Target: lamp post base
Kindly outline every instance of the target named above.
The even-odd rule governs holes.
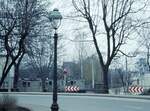
[[[58,111],[59,108],[57,103],[55,104],[53,103],[51,107],[51,111]]]

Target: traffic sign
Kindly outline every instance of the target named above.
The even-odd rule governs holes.
[[[80,89],[78,86],[65,86],[65,92],[78,92]]]
[[[67,75],[68,73],[68,71],[65,67],[63,71],[64,75]]]
[[[128,90],[130,93],[140,93],[144,92],[144,88],[140,86],[130,86]]]

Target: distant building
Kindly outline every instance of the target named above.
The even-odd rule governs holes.
[[[33,79],[23,78],[25,79],[20,79],[18,84],[18,88],[20,92],[42,92],[42,84],[41,79]]]
[[[66,80],[60,79],[62,80],[58,80],[57,83],[58,87],[58,91],[64,92],[65,90],[65,86],[77,86],[81,89],[79,90],[84,90],[85,88],[85,81],[83,80],[76,80],[74,79],[70,80]],[[53,80],[49,79],[45,81],[45,91],[48,92],[52,92],[53,90]]]
[[[65,68],[67,77],[71,78],[72,79],[79,79],[80,77],[80,67],[77,63],[73,62],[64,62],[62,67],[63,67],[64,70]]]
[[[140,76],[133,79],[133,81],[132,85],[136,86],[140,86],[144,87],[144,89],[148,90],[146,89],[150,89],[150,73],[146,73],[142,75],[140,75]]]
[[[77,84],[78,84],[82,83],[84,88],[89,89],[96,88],[94,89],[100,90],[103,86],[103,80],[102,69],[99,63],[98,57],[96,55],[92,55],[92,56],[85,58],[82,60],[82,65],[79,61],[78,63],[72,62],[64,62],[63,64],[63,68],[65,71],[65,76],[67,81],[77,81],[76,85]]]
[[[6,89],[4,90],[11,91],[13,88],[13,82],[14,78],[12,77],[7,77],[4,81],[2,85],[1,89]]]
[[[46,79],[45,84],[45,91],[48,92],[52,92],[53,88],[53,80],[50,79]]]
[[[141,75],[139,79],[137,79],[137,84],[141,85],[142,86],[146,89],[150,89],[150,73],[146,73],[148,74]]]
[[[93,55],[89,57],[88,57],[83,60],[83,75],[85,82],[85,87],[88,89],[92,89],[90,88],[98,90],[102,90],[103,86],[103,73],[102,68],[99,62],[99,60],[97,56],[98,55]]]

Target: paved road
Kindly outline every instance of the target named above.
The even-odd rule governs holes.
[[[69,96],[59,95],[58,100],[59,105],[60,109],[59,111],[149,111],[150,107],[150,100],[136,99],[120,98],[106,97],[102,97],[84,96]],[[50,107],[52,102],[52,96],[50,95],[22,95],[18,94],[20,95],[13,95],[17,97],[18,101],[19,104],[30,107],[34,111],[50,111]]]

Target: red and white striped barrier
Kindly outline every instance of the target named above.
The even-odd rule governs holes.
[[[65,86],[65,92],[78,92],[80,90],[78,86]]]
[[[139,86],[130,86],[128,90],[129,90],[130,93],[140,93],[144,92],[144,88]]]

